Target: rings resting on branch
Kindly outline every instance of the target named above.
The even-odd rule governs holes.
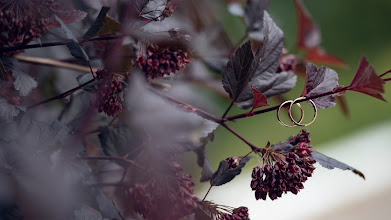
[[[311,99],[307,101],[313,106],[314,111],[314,115],[312,121],[306,124],[301,124],[302,120],[303,122],[304,115],[304,111],[302,107],[298,102],[297,104],[298,101],[306,99],[305,97],[300,97],[294,100],[289,100],[282,103],[279,107],[277,111],[277,118],[280,124],[286,127],[306,126],[307,126],[313,123],[315,120],[317,116],[317,108],[315,104]],[[285,105],[289,104],[288,113],[290,119],[293,123],[293,125],[288,125],[283,122],[282,121],[280,118],[280,111]],[[292,106],[295,104],[299,107],[301,111],[301,115],[299,121],[294,120],[294,119],[292,116]]]

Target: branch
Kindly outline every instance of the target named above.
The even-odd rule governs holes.
[[[249,146],[251,147],[252,151],[257,152],[261,149],[257,147],[248,141],[238,133],[230,127],[224,123],[220,124],[229,131],[240,139],[244,142]]]
[[[50,66],[60,67],[68,69],[75,70],[83,72],[89,72],[91,71],[89,67],[71,63],[59,61],[53,59],[47,58],[43,58],[24,56],[17,55],[13,58],[15,58],[20,61],[28,63],[45,65]],[[96,68],[91,69],[95,72],[99,69]]]
[[[70,95],[79,90],[83,87],[95,81],[95,79],[93,79],[79,86],[65,92],[61,94],[48,99],[44,100],[32,105],[28,106],[27,109],[31,109],[38,106],[55,100],[64,98]]]
[[[150,90],[160,96],[170,101],[180,105],[184,106],[184,108],[188,109],[192,112],[206,119],[211,120],[221,125],[225,128],[244,142],[248,145],[250,146],[253,151],[259,151],[259,148],[254,145],[248,141],[230,127],[223,122],[223,118],[219,118],[211,114],[200,109],[198,109],[192,106],[177,99],[167,95],[151,87],[146,87]]]
[[[24,45],[16,46],[12,47],[0,48],[0,54],[6,52],[21,50],[37,48],[49,47],[66,45],[67,44],[73,42],[71,41],[68,41],[64,42],[54,42],[39,44]],[[120,39],[124,37],[124,35],[118,35],[120,36],[103,37],[99,37],[90,39],[86,41],[81,41],[80,44],[82,44],[85,42],[95,41],[108,40]]]
[[[225,121],[235,121],[233,120],[249,117],[260,114],[276,110],[278,109],[280,105],[276,105],[268,108],[256,111],[251,114],[245,113],[229,117],[225,118],[222,119]],[[309,97],[305,97],[305,99],[300,100],[295,103],[298,103],[303,102],[312,99],[314,99],[338,93],[344,91],[348,89],[348,87],[344,87],[342,88],[337,90],[328,92],[313,96]]]
[[[213,121],[219,124],[223,124],[223,120],[207,112],[200,109],[194,107],[190,105],[168,95],[151,87],[147,87],[149,90],[162,97],[170,101],[183,106],[184,108],[188,109],[192,112],[198,115],[203,118]]]
[[[233,107],[234,103],[232,100],[230,105],[224,113],[222,117],[223,118],[225,118],[228,113],[232,107]]]

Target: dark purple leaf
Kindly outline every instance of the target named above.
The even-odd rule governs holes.
[[[240,156],[241,160],[239,164],[236,168],[232,169],[229,168],[229,163],[224,160],[221,161],[217,170],[213,175],[212,179],[210,181],[211,185],[214,186],[219,186],[231,181],[233,178],[241,173],[241,170],[245,165],[251,158],[252,157],[248,156],[246,157],[241,157]]]
[[[72,55],[73,56],[78,59],[85,61],[89,61],[90,60],[88,56],[84,50],[80,45],[78,41],[74,36],[70,30],[58,16],[54,15],[54,16],[57,21],[61,26],[61,28],[64,32],[66,35],[67,39],[71,40],[72,42],[66,44]]]
[[[328,169],[332,169],[337,168],[344,170],[350,170],[354,173],[365,179],[365,177],[363,173],[356,169],[350,166],[335,159],[329,157],[325,155],[315,151],[311,153],[311,155],[319,164]]]
[[[297,35],[298,33],[296,46],[297,48],[307,50],[318,46],[321,40],[321,36],[320,31],[318,27],[312,20],[308,12],[304,7],[301,1],[302,0],[295,0],[295,4],[297,17],[298,28]]]
[[[83,36],[83,39],[88,39],[93,37],[96,36],[105,34],[110,35],[120,31],[120,24],[119,24],[114,20],[108,17],[107,18],[107,14],[110,9],[109,7],[102,7],[102,8],[99,14],[93,24],[87,31]]]
[[[359,64],[355,75],[351,83],[348,87],[348,90],[356,91],[374,97],[383,101],[385,101],[381,94],[385,92],[383,87],[384,81],[376,74],[374,69],[367,61],[365,57],[362,57]]]
[[[323,66],[318,69],[314,64],[308,63],[306,71],[306,84],[301,96],[309,97],[332,91],[335,88],[339,86],[338,81],[338,74],[333,70],[329,68]],[[324,109],[328,107],[333,107],[336,103],[335,98],[331,95],[322,97],[313,100],[318,108]]]
[[[263,93],[267,97],[269,97],[287,92],[296,84],[296,76],[292,73],[285,72],[277,74],[276,73],[282,51],[284,38],[282,31],[275,24],[266,11],[264,14],[264,26],[263,30],[265,38],[263,45],[258,48],[254,58],[252,54],[251,46],[249,42],[245,44],[233,55],[232,55],[225,71],[223,74],[223,84],[225,89],[230,95],[232,99],[239,107],[244,109],[249,108],[253,105],[253,96],[251,86],[252,85],[259,91]],[[251,67],[248,67],[249,62],[251,62]]]
[[[245,9],[244,20],[246,24],[247,28],[247,32],[250,38],[258,41],[261,42],[263,41],[263,27],[264,11],[268,8],[270,0],[248,0]]]
[[[223,73],[223,84],[224,88],[230,95],[231,99],[235,102],[246,88],[254,73],[254,70],[250,71],[251,66],[252,68],[254,57],[251,49],[251,45],[250,41],[248,41],[240,47],[230,58],[227,65],[225,70]]]
[[[269,14],[265,11],[264,16],[264,28],[263,30],[265,39],[263,45],[261,45],[256,54],[253,63],[253,67],[255,72],[249,84],[253,85],[256,89],[264,94],[267,98],[285,93],[295,86],[296,82],[296,75],[290,72],[284,72],[276,74],[284,43],[284,36],[282,31],[277,26],[271,18]],[[251,107],[253,102],[252,91],[250,86],[247,86],[239,98],[236,103],[239,107],[245,109]]]
[[[254,101],[253,100],[253,105],[252,109],[254,110],[254,109],[266,106],[269,106],[266,96],[252,86],[253,97]]]

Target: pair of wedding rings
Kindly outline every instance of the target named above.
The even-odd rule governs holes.
[[[317,108],[315,104],[311,99],[307,101],[313,106],[314,110],[314,115],[312,121],[306,124],[302,124],[302,122],[304,118],[304,111],[302,107],[298,102],[307,98],[303,97],[300,97],[294,100],[289,100],[282,103],[279,107],[277,111],[277,118],[280,124],[286,127],[306,126],[307,126],[313,123],[315,120],[317,116]],[[288,125],[283,122],[282,121],[280,118],[280,111],[284,106],[288,105],[289,103],[288,114],[288,115],[290,119],[293,123],[293,125]],[[299,107],[301,111],[301,115],[299,121],[297,121],[293,118],[292,113],[292,106],[295,104]]]

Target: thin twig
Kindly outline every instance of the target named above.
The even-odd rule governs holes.
[[[190,110],[194,113],[206,119],[211,120],[219,124],[223,123],[222,119],[207,112],[200,109],[194,107],[175,98],[167,95],[166,94],[151,87],[148,87],[149,90],[162,97],[170,101],[183,106]]]
[[[254,145],[247,140],[234,130],[230,127],[224,123],[220,124],[227,129],[229,131],[240,139],[248,145],[250,146],[253,151],[257,151],[260,149]]]
[[[34,104],[27,107],[27,109],[31,109],[40,105],[53,101],[58,99],[62,99],[70,95],[79,90],[83,87],[95,81],[95,79],[93,79],[79,86],[65,92],[61,94],[45,100],[39,102]]]
[[[222,117],[223,118],[225,118],[228,113],[233,106],[234,104],[233,100],[230,105],[224,113]]]
[[[391,69],[388,70],[379,76],[380,77],[382,77],[387,74],[391,72]]]
[[[25,45],[10,47],[0,48],[0,54],[6,52],[21,50],[30,49],[47,47],[60,46],[65,45],[72,42],[73,41],[68,41],[64,42],[54,42],[39,44],[35,44]],[[93,38],[83,42],[83,40],[81,43],[94,41],[107,40],[111,40],[120,39],[124,37],[124,35],[118,35],[120,36],[102,37]]]
[[[65,62],[60,61],[48,58],[43,58],[24,56],[17,55],[13,58],[15,58],[20,61],[34,64],[38,64],[50,66],[60,67],[68,69],[75,70],[83,72],[89,72],[91,71],[89,67],[84,66],[76,64]],[[95,72],[99,69],[96,68],[92,68],[92,71]]]
[[[280,105],[276,105],[268,108],[256,111],[251,114],[245,113],[229,117],[225,118],[224,117],[224,121],[233,121],[237,119],[249,117],[251,116],[260,114],[276,110],[278,109]],[[335,94],[343,91],[348,90],[348,87],[343,87],[343,88],[333,91],[328,92],[313,96],[309,97],[305,97],[305,99],[302,99],[295,102],[298,103],[306,101],[312,99],[320,98],[321,97]],[[383,80],[386,81],[387,81],[387,79]]]
[[[211,185],[208,190],[203,199],[202,198],[202,202],[205,200],[210,191],[213,186]]]

